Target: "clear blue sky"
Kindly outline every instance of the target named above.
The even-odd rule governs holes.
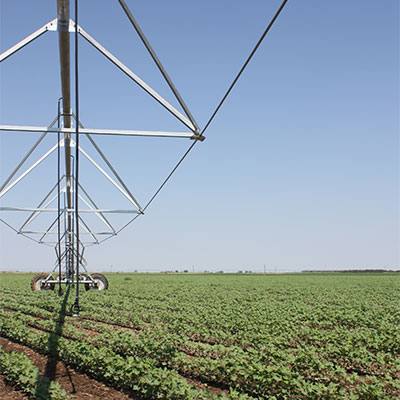
[[[198,145],[145,215],[114,239],[86,251],[90,271],[103,269],[132,270],[191,269],[193,264],[197,270],[263,270],[300,270],[306,268],[399,268],[399,5],[397,0],[309,0],[301,1],[289,0],[288,4],[206,134],[206,141]],[[277,0],[227,1],[128,1],[129,6],[202,128],[280,4]],[[102,56],[80,39],[80,116],[85,126],[93,128],[183,130],[181,125]],[[0,124],[47,125],[55,117],[60,90],[57,35],[51,31],[0,65]],[[142,204],[146,202],[190,143],[181,139],[98,138],[98,142]],[[79,24],[172,103],[173,98],[128,21],[117,1],[81,1]],[[56,16],[56,0],[7,0],[0,3],[0,52],[4,51]],[[5,268],[34,269],[52,265],[55,260],[54,250],[35,244],[0,226],[0,267]],[[51,158],[1,204],[35,205],[56,180],[55,159]],[[4,180],[35,140],[35,134],[0,132],[0,182]],[[86,164],[82,162],[82,180],[104,207],[116,206],[121,199]],[[38,151],[37,157],[56,141],[53,135]],[[17,216],[3,213],[2,218],[12,221]]]

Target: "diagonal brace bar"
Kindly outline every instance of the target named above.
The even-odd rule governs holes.
[[[43,205],[47,200],[50,196],[52,192],[56,189],[58,185],[62,180],[65,176],[64,174],[60,179],[51,189],[45,197],[39,204],[37,207],[37,209],[43,208],[47,208],[51,203],[53,201],[59,196],[59,193],[55,193],[57,194],[51,198],[43,207]],[[41,212],[37,211],[34,211],[23,224],[20,228],[20,231],[24,230],[39,214]],[[64,189],[59,192],[63,192]]]
[[[0,62],[4,61],[6,59],[39,37],[45,33],[50,30],[56,30],[57,20],[58,19],[54,19],[47,24],[40,28],[36,31],[0,55]]]
[[[102,151],[91,136],[92,135],[86,134],[87,137],[95,149],[110,169],[121,185],[125,190],[131,197],[131,198],[135,198],[134,197],[127,186],[117,172],[113,167]],[[84,126],[79,121],[80,128],[84,129]],[[76,120],[74,113],[72,117]]]
[[[79,146],[79,151],[97,168],[114,186],[138,209],[141,214],[141,207],[134,197],[132,195],[132,197],[122,188],[99,166],[82,148],[83,147]]]
[[[53,152],[57,149],[58,145],[58,143],[55,145],[41,157],[22,174],[9,185],[0,192],[0,198],[3,196],[13,187],[27,175],[35,168]],[[62,143],[64,139],[61,139]]]
[[[134,81],[164,107],[185,125],[193,132],[196,132],[196,128],[190,120],[189,120],[177,110],[160,95],[153,89],[148,85],[139,77],[135,74],[125,65],[114,56],[106,49],[85,31],[80,27],[78,25],[78,31],[83,38],[85,39],[123,72]]]
[[[45,137],[48,133],[46,129],[25,156],[18,165],[13,171],[0,188],[0,193],[15,175],[29,157]],[[47,129],[53,127],[58,118],[57,116],[52,122]]]
[[[175,96],[185,113],[192,123],[195,128],[195,132],[199,134],[200,130],[195,120],[180,94],[169,76],[166,70],[159,59],[156,53],[150,44],[133,15],[129,8],[124,0],[118,0],[125,13],[151,56]]]
[[[79,182],[78,184],[79,188],[86,196],[89,200],[93,206],[98,212],[99,208],[91,197]],[[103,216],[102,212],[99,212],[99,213],[104,220],[105,224],[115,233],[115,229],[114,228],[104,215]]]
[[[105,218],[103,214],[100,212],[98,212],[97,208],[98,207],[94,208],[79,194],[78,195],[80,200],[84,203],[85,203],[88,208],[93,211],[98,218],[110,229],[111,229],[113,234],[115,234],[115,230],[108,222]]]

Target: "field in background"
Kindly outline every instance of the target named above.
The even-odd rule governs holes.
[[[108,292],[81,291],[81,311],[79,320],[71,317],[70,308],[74,299],[74,290],[66,291],[59,298],[56,291],[31,292],[29,285],[32,274],[0,274],[0,344],[0,369],[3,382],[9,380],[35,398],[85,398],[72,393],[70,380],[62,378],[59,368],[73,368],[77,382],[87,379],[87,387],[102,382],[108,390],[113,390],[112,398],[130,398],[201,399],[221,398],[244,399],[260,398],[281,399],[391,399],[400,398],[400,274],[346,274],[219,275],[165,274],[107,274],[110,284]]]

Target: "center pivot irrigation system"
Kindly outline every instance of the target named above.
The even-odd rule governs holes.
[[[0,131],[41,133],[42,134],[0,187],[0,198],[2,198],[53,153],[57,153],[57,165],[58,179],[38,205],[30,207],[6,206],[0,207],[0,211],[27,213],[22,224],[17,226],[0,219],[4,223],[18,234],[29,238],[40,244],[54,246],[57,258],[52,272],[36,275],[31,282],[31,289],[36,290],[54,290],[57,284],[61,294],[61,284],[69,284],[76,285],[76,299],[73,307],[76,317],[79,311],[79,284],[83,284],[86,290],[92,289],[103,290],[108,289],[108,280],[101,274],[87,272],[84,255],[85,247],[98,244],[118,234],[145,211],[198,141],[203,141],[205,132],[288,0],[283,2],[203,129],[201,130],[138,24],[124,0],[117,0],[180,105],[182,112],[179,111],[78,25],[78,0],[75,0],[75,21],[70,19],[70,0],[57,0],[57,17],[0,55],[0,64],[33,41],[50,31],[58,32],[60,74],[62,92],[58,104],[57,116],[47,127],[39,126],[0,125]],[[79,73],[78,36],[83,38],[102,54],[185,126],[187,130],[182,132],[92,129],[84,128],[79,115]],[[139,136],[188,139],[194,141],[183,156],[144,207],[141,206],[93,138],[97,135]],[[98,208],[95,201],[79,181],[79,156],[85,157],[130,203],[130,209],[104,209]],[[48,134],[57,134],[57,142],[47,151],[21,173],[22,167],[38,146]],[[86,137],[96,153],[108,167],[108,171],[102,168],[82,147],[79,142],[81,134]],[[107,218],[108,214],[130,214],[130,220],[120,229],[115,228]],[[32,229],[32,222],[45,213],[55,216],[47,227],[42,230]],[[73,59],[74,63],[75,90],[71,90],[71,65],[70,42],[72,35],[75,42]],[[101,230],[94,230],[86,220],[86,215],[95,215],[103,226]],[[75,94],[75,112],[71,108],[71,96]],[[50,206],[57,201],[57,208]]]

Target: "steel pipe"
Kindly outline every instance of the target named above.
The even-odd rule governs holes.
[[[70,9],[69,0],[57,0],[57,24],[59,44],[61,83],[63,106],[62,110],[63,114],[63,126],[66,128],[71,128],[71,100],[70,53],[70,35],[69,31]],[[71,148],[71,137],[70,133],[64,133],[64,139],[66,178],[66,193],[67,207],[72,209],[72,193],[71,189],[72,181]],[[69,214],[67,218],[67,228],[69,240],[69,243],[72,243],[72,228],[73,223],[71,214]]]

